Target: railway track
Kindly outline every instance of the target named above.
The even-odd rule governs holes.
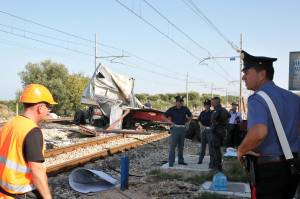
[[[133,135],[127,134],[115,135],[99,139],[95,139],[72,145],[65,147],[50,150],[46,150],[45,155],[45,164],[47,171],[48,174],[53,175],[81,165],[95,159],[101,158],[116,153],[131,149],[146,144],[165,138],[169,136],[168,132],[164,131],[165,132],[154,133],[147,135]]]

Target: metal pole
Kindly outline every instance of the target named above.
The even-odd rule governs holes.
[[[128,189],[129,173],[129,161],[128,156],[123,156],[121,159],[121,184],[120,188],[123,192],[126,189]]]
[[[213,83],[211,83],[211,100],[213,97]]]
[[[225,106],[229,105],[228,104],[228,92],[226,87],[226,105]]]
[[[188,74],[187,72],[186,81],[186,106],[188,107],[189,100],[188,95]]]
[[[242,68],[243,62],[242,64],[242,60],[240,57],[240,68],[239,72],[240,80],[239,97],[239,111],[242,112],[242,106],[241,108],[242,104]],[[240,50],[242,50],[242,32],[240,35]]]
[[[16,114],[18,117],[19,113],[19,104],[17,100],[16,105]]]
[[[95,63],[95,71],[97,67],[97,37],[95,32],[95,56],[94,59],[95,57],[94,63],[95,61],[94,65]]]

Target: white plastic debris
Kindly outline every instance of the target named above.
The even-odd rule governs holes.
[[[107,190],[112,189],[119,185],[119,181],[113,178],[109,175],[101,171],[83,168],[78,168],[74,170],[73,170],[69,176],[69,183],[72,189],[79,192],[84,193],[95,192],[99,192]]]
[[[224,157],[237,157],[237,153],[236,149],[229,147],[227,148],[226,149],[226,154],[225,152]]]
[[[58,119],[60,117],[54,113],[49,113],[50,118],[53,119]]]

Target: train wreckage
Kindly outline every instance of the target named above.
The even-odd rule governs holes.
[[[104,65],[100,64],[94,73],[89,83],[82,94],[81,103],[88,106],[87,110],[77,110],[74,116],[74,122],[77,124],[88,124],[108,130],[117,129],[133,129],[138,127],[136,126],[141,126],[144,128],[155,125],[159,125],[165,123],[165,118],[162,111],[157,110],[150,108],[145,108],[138,99],[134,96],[134,78],[116,73],[112,71]]]

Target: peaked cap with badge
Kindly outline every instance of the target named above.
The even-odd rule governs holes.
[[[255,68],[268,69],[274,70],[273,67],[273,62],[277,60],[277,58],[273,58],[260,56],[255,56],[251,55],[246,52],[242,50],[240,55],[242,60],[243,60],[244,66],[242,70],[243,72],[253,67]]]

